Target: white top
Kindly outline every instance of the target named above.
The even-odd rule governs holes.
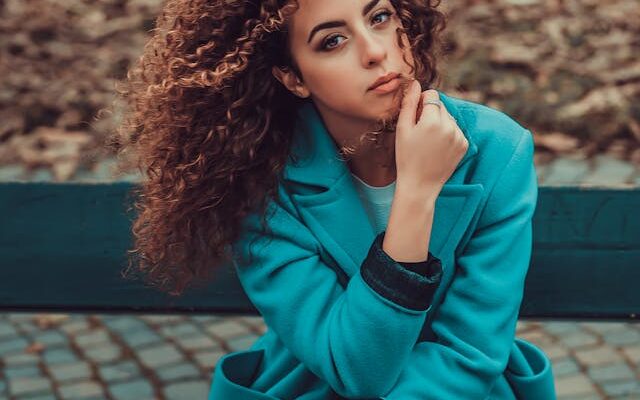
[[[355,174],[351,173],[352,177],[365,209],[374,228],[376,234],[386,229],[396,185],[395,181],[386,186],[378,187],[369,185],[359,178]]]

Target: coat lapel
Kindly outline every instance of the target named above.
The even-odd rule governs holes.
[[[323,257],[327,262],[336,263],[350,276],[357,272],[369,249],[375,234],[359,197],[347,164],[338,158],[338,149],[312,103],[306,103],[299,109],[292,151],[297,157],[298,163],[289,162],[285,168],[284,177],[290,189],[293,202],[305,224],[322,244]],[[436,204],[429,249],[433,254],[440,258],[454,251],[470,224],[479,205],[483,190],[482,184],[470,184],[454,181],[453,176],[442,188]],[[469,148],[456,169],[477,154],[477,147],[468,134],[461,115],[453,100],[441,92],[440,97],[447,109],[456,120],[469,142]]]

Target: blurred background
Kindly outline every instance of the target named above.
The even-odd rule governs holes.
[[[502,110],[533,132],[536,145],[536,164],[540,185],[640,186],[640,2],[636,0],[498,0],[494,1],[450,0],[440,6],[449,14],[446,57],[442,61],[443,91]],[[114,175],[115,156],[104,148],[105,138],[117,127],[119,115],[109,112],[116,101],[115,86],[139,56],[164,2],[160,0],[0,0],[0,181],[86,182],[140,179],[135,170]],[[265,330],[261,318],[225,317],[66,315],[14,313],[0,315],[0,399],[103,398],[113,399],[174,398],[178,399],[205,398],[211,374],[218,358],[227,352],[246,348]],[[561,399],[640,399],[640,326],[629,323],[591,323],[520,321],[517,334],[543,347],[552,359]]]

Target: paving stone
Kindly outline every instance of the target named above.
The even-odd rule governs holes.
[[[545,330],[541,329],[533,329],[528,331],[525,331],[518,335],[517,336],[523,339],[531,342],[541,347],[553,344],[554,340]]]
[[[85,398],[89,396],[99,396],[104,394],[102,387],[96,382],[86,381],[88,382],[84,382],[65,384],[60,386],[59,390],[63,398],[70,399]]]
[[[583,375],[575,375],[573,376],[561,377],[555,380],[556,382],[556,390],[558,398],[563,398],[563,396],[590,395],[596,395],[597,391],[591,382]]]
[[[24,378],[8,379],[9,393],[13,396],[19,396],[27,394],[32,394],[44,392],[50,392],[52,389],[50,380],[46,378],[42,377],[35,377],[31,378]]]
[[[104,381],[111,382],[121,380],[127,380],[137,376],[141,375],[141,371],[138,365],[131,361],[122,361],[115,364],[109,365],[99,366],[98,370],[99,374]]]
[[[102,319],[103,324],[107,326],[110,329],[120,333],[132,331],[140,329],[148,328],[147,324],[146,324],[141,320],[135,317],[131,316],[121,316],[111,319]]]
[[[190,336],[202,334],[202,332],[199,328],[194,325],[190,323],[182,323],[175,325],[165,325],[160,327],[159,330],[162,335],[170,338]]]
[[[194,354],[194,358],[200,367],[208,371],[214,368],[221,357],[228,353],[219,348],[219,350],[209,351],[204,351],[198,352]]]
[[[90,329],[90,325],[86,319],[73,319],[60,325],[58,328],[70,335],[77,335]]]
[[[587,372],[590,378],[599,383],[606,382],[614,380],[628,380],[634,378],[635,374],[629,367],[629,366],[623,363],[614,364],[589,368]]]
[[[567,357],[563,359],[554,361],[552,363],[552,367],[554,376],[560,377],[561,376],[575,374],[580,372],[579,367],[576,363],[572,358]]]
[[[54,346],[68,343],[68,340],[66,336],[58,331],[52,331],[47,331],[38,333],[32,336],[32,341],[40,343],[48,347]]]
[[[7,165],[0,166],[0,181],[4,182],[15,181],[23,181],[27,176],[27,171],[23,164],[11,164]]]
[[[635,168],[633,164],[619,160],[607,154],[596,154],[593,159],[594,166],[591,172],[584,176],[580,183],[583,184],[609,186],[619,184],[623,184],[629,182],[635,172]]]
[[[576,324],[571,322],[561,321],[556,321],[552,322],[548,322],[544,323],[542,327],[544,331],[558,337],[562,335],[571,333],[580,332],[581,330],[580,326]]]
[[[250,334],[243,336],[239,337],[231,338],[227,340],[227,345],[231,351],[235,351],[248,349],[258,338],[258,336],[254,334]]]
[[[89,379],[91,375],[91,370],[90,365],[84,361],[80,361],[66,364],[59,364],[49,370],[50,374],[58,381],[61,382],[79,379],[83,378],[85,379]]]
[[[27,170],[27,176],[24,178],[30,182],[43,182],[50,183],[55,180],[51,171],[45,168],[36,168],[30,172],[30,174]]]
[[[14,337],[19,335],[19,333],[16,329],[10,322],[6,321],[0,319],[0,340],[4,340],[9,339],[4,337],[8,336],[12,336]]]
[[[188,351],[217,348],[218,344],[210,338],[206,336],[201,335],[199,336],[192,336],[183,338],[181,337],[175,337],[174,339],[179,346]]]
[[[637,346],[629,347],[627,347],[622,349],[622,350],[626,356],[630,359],[630,361],[636,365],[636,367],[640,366],[640,345]]]
[[[243,321],[252,325],[257,325],[264,324],[264,320],[263,317],[259,316],[241,316],[243,317],[238,317],[238,319]],[[532,322],[527,321],[523,321],[518,323],[525,325],[529,323],[529,324]]]
[[[604,335],[604,338],[609,344],[622,346],[640,344],[640,332],[634,329],[626,328],[626,329],[609,332]]]
[[[592,347],[598,344],[600,340],[595,336],[584,331],[578,331],[578,332],[567,334],[560,336],[559,340],[566,346],[572,349],[587,347]]]
[[[17,329],[24,334],[36,334],[42,331],[38,326],[31,321],[21,321],[16,324]]]
[[[101,344],[110,341],[111,339],[107,332],[103,329],[99,329],[80,334],[75,337],[75,342],[83,348]]]
[[[114,384],[109,386],[109,389],[114,399],[121,400],[129,399],[134,400],[153,399],[153,389],[149,382],[142,379],[138,379],[134,381]],[[187,397],[183,397],[183,399],[187,399]]]
[[[53,364],[68,363],[78,361],[78,358],[71,348],[65,347],[62,348],[45,349],[42,354],[42,358],[43,358],[46,364]]]
[[[106,343],[99,346],[90,348],[84,352],[85,357],[96,363],[104,363],[114,361],[118,359],[122,356],[122,350],[118,345]]]
[[[568,356],[568,349],[560,344],[555,344],[551,345],[548,345],[541,347],[550,360],[554,361]]]
[[[603,384],[602,387],[603,391],[609,396],[634,396],[633,399],[637,399],[640,394],[640,382],[637,380],[629,380],[631,381],[617,382],[612,382]]]
[[[566,185],[575,184],[582,181],[583,177],[590,171],[589,163],[583,159],[564,157],[559,157],[554,160],[548,165],[545,176],[544,184],[549,186],[558,185]]]
[[[545,178],[548,172],[549,168],[549,163],[544,164],[536,163],[535,164],[535,170],[539,186],[544,184]]]
[[[165,341],[162,337],[155,332],[149,328],[145,327],[137,330],[131,331],[126,331],[120,334],[120,338],[129,346],[133,348],[140,348],[140,347],[158,343]]]
[[[199,323],[204,324],[219,321],[223,319],[225,317],[220,316],[206,315],[197,315],[191,317],[193,320]]]
[[[601,345],[600,347],[589,349],[579,349],[575,351],[575,357],[579,363],[588,367],[615,363],[623,361],[622,358],[614,349],[607,345]]]
[[[162,344],[164,345],[155,346],[143,349],[137,354],[143,364],[152,369],[165,365],[171,364],[183,360],[183,356],[172,344]]]
[[[58,397],[55,396],[51,394],[40,394],[38,395],[31,395],[21,396],[17,398],[20,400],[58,400]],[[83,399],[86,400],[91,400],[89,399]],[[1,400],[3,398],[1,397],[0,397]]]
[[[7,319],[13,323],[21,322],[24,321],[28,321],[32,320],[33,316],[33,314],[24,312],[17,312],[15,313],[11,313],[7,315],[6,316]]]
[[[201,371],[192,364],[186,363],[181,363],[181,364],[162,367],[154,371],[163,382],[165,382],[185,378],[197,378],[201,377]]]
[[[164,392],[167,400],[200,399],[205,399],[208,395],[210,387],[210,383],[207,381],[200,380],[198,381],[188,381],[166,385]]]
[[[167,324],[171,324],[181,322],[185,320],[185,317],[180,315],[145,315],[140,317],[141,319],[152,324],[158,325]]]
[[[211,333],[213,335],[222,339],[226,339],[244,335],[250,330],[243,325],[235,321],[231,320],[224,320],[224,321],[208,325],[206,328],[207,332]]]
[[[37,365],[30,365],[32,366],[9,367],[3,369],[5,377],[9,379],[13,379],[25,377],[25,378],[38,377],[42,376],[42,373]]]
[[[581,327],[598,334],[603,335],[609,332],[614,331],[623,330],[627,328],[628,324],[624,323],[614,322],[580,322],[579,325]]]
[[[23,352],[29,343],[25,338],[19,337],[15,337],[13,338],[5,338],[5,340],[0,341],[0,357],[4,357],[4,356]]]
[[[3,358],[5,366],[13,366],[24,365],[37,364],[40,358],[36,354],[24,353],[19,353],[10,355]]]
[[[559,400],[602,400],[603,398],[602,396],[595,394],[589,395],[581,394],[583,395],[571,396],[565,396],[559,397]]]

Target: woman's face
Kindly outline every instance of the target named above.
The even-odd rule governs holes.
[[[398,46],[396,29],[402,25],[390,0],[299,0],[299,8],[289,21],[290,51],[304,79],[300,82],[291,71],[283,73],[274,68],[274,74],[287,88],[300,97],[311,97],[318,108],[325,114],[332,114],[351,119],[376,120],[382,116],[398,111],[402,87],[390,92],[382,93],[369,89],[376,79],[391,72],[401,74],[400,82],[412,77],[409,64],[403,61],[403,51],[410,64],[414,63],[406,35],[402,35],[404,50]]]

